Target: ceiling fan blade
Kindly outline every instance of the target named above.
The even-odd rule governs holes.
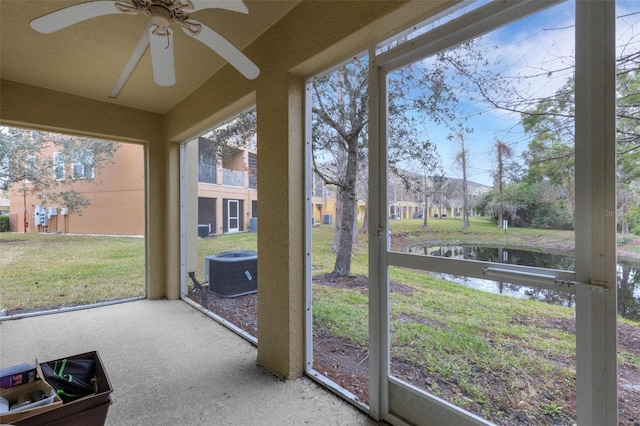
[[[259,68],[247,57],[238,49],[223,37],[212,29],[194,20],[188,20],[187,24],[197,27],[201,27],[199,31],[195,32],[183,25],[183,31],[190,36],[198,40],[217,53],[247,78],[251,80],[257,78],[260,72]]]
[[[110,14],[133,13],[133,9],[129,4],[127,9],[117,7],[122,4],[115,1],[93,1],[79,4],[64,8],[35,19],[30,22],[30,26],[35,30],[41,33],[49,34],[65,28],[72,25],[89,19]]]
[[[167,33],[160,35],[153,33],[158,26],[150,26],[149,33],[154,80],[159,86],[171,86],[175,84],[175,70],[174,63],[173,40],[173,32],[171,28],[167,28]]]
[[[247,14],[249,12],[248,9],[242,0],[190,0],[193,5],[193,11],[195,12],[204,9],[211,9],[215,8],[228,10]]]
[[[150,43],[149,32],[146,28],[142,36],[124,68],[118,80],[109,95],[109,97],[114,99],[117,98],[119,94],[130,77],[139,62],[149,46]]]

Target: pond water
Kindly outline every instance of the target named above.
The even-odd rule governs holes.
[[[418,245],[407,246],[406,252],[414,254],[503,263],[574,271],[574,257],[562,254],[541,252],[517,249],[464,245]],[[460,276],[449,274],[434,274],[434,275],[452,282],[489,292],[507,295],[513,297],[528,298],[566,306],[574,306],[576,298],[573,294],[557,291],[493,281]],[[633,320],[640,321],[640,265],[634,265],[618,262],[617,271],[618,313],[623,317]]]

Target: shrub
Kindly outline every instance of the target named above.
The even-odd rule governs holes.
[[[618,234],[617,238],[617,242],[620,246],[628,244],[631,240],[631,236],[627,235],[620,235]]]
[[[9,230],[9,216],[7,215],[0,215],[0,232],[8,232]]]
[[[640,235],[640,207],[631,207],[625,216],[625,219],[629,225],[630,233],[637,235]]]
[[[570,212],[566,208],[565,204],[561,199],[547,202],[540,203],[533,213],[531,227],[535,228],[550,229],[559,229],[568,230],[572,229],[572,217]]]

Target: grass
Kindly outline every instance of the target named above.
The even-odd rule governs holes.
[[[538,302],[511,298],[477,291],[469,288],[449,284],[428,276],[416,277],[415,272],[397,271],[395,267],[391,278],[412,289],[411,294],[396,294],[391,296],[391,349],[394,362],[418,365],[439,382],[449,383],[460,389],[457,395],[466,397],[458,404],[491,417],[485,410],[486,398],[505,405],[502,394],[487,393],[486,388],[510,389],[510,396],[522,395],[517,400],[526,402],[519,407],[535,411],[536,400],[528,400],[524,394],[532,383],[539,393],[550,396],[557,389],[575,392],[571,382],[565,383],[562,379],[575,377],[575,335],[553,326],[558,322],[573,322],[573,309],[547,305]],[[451,399],[450,391],[441,391],[442,398]],[[544,382],[538,379],[545,376]]]
[[[144,295],[144,242],[143,238],[24,233],[0,233],[0,309],[6,309],[8,313],[21,313],[135,297]],[[198,265],[197,276],[203,278],[204,256],[231,250],[256,250],[257,242],[256,234],[243,233],[203,239],[198,244]]]
[[[390,299],[390,344],[393,374],[448,401],[474,412],[498,424],[575,424],[575,309],[483,292],[448,282],[418,271],[394,267],[390,271],[392,285]],[[430,219],[428,229],[422,228],[422,220],[391,221],[392,245],[395,249],[414,242],[443,241],[511,247],[543,246],[540,248],[574,249],[574,233],[570,231],[519,229],[502,230],[480,218],[472,218],[470,228],[462,231],[460,219]],[[368,315],[368,298],[361,288],[336,288],[316,284],[313,289],[313,312],[315,328],[364,347],[368,345],[367,319]],[[313,274],[331,273],[335,255],[329,251],[332,235],[328,226],[313,229]],[[352,257],[352,274],[368,275],[368,267],[366,235],[361,235]],[[618,352],[620,367],[637,371],[640,364],[640,354],[620,347]],[[632,326],[640,333],[640,323],[621,319],[621,323]]]
[[[22,233],[1,233],[0,238],[0,280],[1,308],[14,313],[85,304],[144,295],[144,240],[140,238],[81,236],[74,235]]]
[[[422,226],[422,219],[415,219],[396,221],[391,221],[390,225],[393,235],[405,235],[410,241],[417,239],[421,241],[427,239],[435,241],[441,240],[448,241],[460,241],[470,244],[480,242],[490,246],[529,247],[542,241],[548,246],[574,247],[574,232],[554,230],[526,228],[508,228],[506,232],[485,218],[479,217],[470,217],[470,227],[463,231],[461,219],[452,218],[430,219],[426,230]]]
[[[561,414],[551,407],[563,407],[563,414],[575,418],[574,406],[566,407],[565,398],[575,399],[575,335],[559,326],[575,324],[573,309],[481,292],[402,268],[392,268],[391,279],[395,285],[401,284],[405,290],[391,294],[391,368],[395,375],[442,398],[499,423],[501,419],[494,407],[500,406],[514,411],[525,411],[536,418],[536,424],[556,424],[544,417],[555,418]],[[367,347],[367,334],[368,298],[358,289],[337,289],[319,285],[314,287],[314,326],[332,335]],[[505,417],[504,422],[516,421],[510,417]]]

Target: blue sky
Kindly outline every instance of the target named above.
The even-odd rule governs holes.
[[[574,53],[574,2],[570,1],[549,8],[483,36],[481,42],[486,48],[486,56],[493,65],[493,71],[509,81],[526,98],[538,98],[554,94],[573,72],[565,69],[572,66]],[[493,146],[496,137],[509,144],[516,153],[516,159],[527,147],[528,139],[519,124],[519,114],[496,110],[487,105],[471,101],[468,95],[461,92],[459,96],[462,101],[458,110],[458,115],[465,118],[464,125],[473,128],[472,133],[465,136],[465,143],[469,156],[469,180],[492,185],[491,174],[495,164]],[[461,172],[454,162],[459,145],[458,140],[447,141],[448,128],[432,123],[425,123],[422,128],[429,139],[437,144],[447,176],[461,177]],[[640,14],[633,15],[633,11],[640,11],[640,1],[618,1],[616,16],[629,15],[618,21],[618,45],[625,44],[627,40],[640,30]]]

